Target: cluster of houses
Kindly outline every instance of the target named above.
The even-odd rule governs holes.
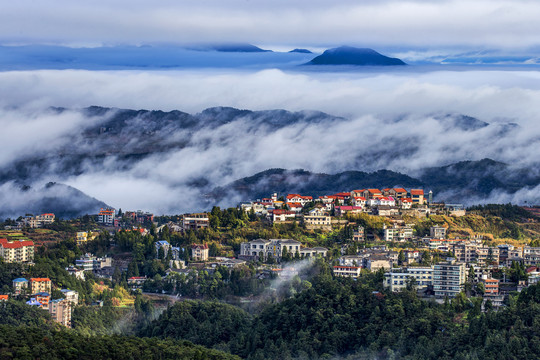
[[[130,228],[134,225],[141,225],[154,222],[154,215],[150,213],[139,210],[135,211],[125,211],[122,216],[118,216],[115,209],[111,208],[101,208],[97,216],[97,222],[103,226],[119,228]],[[209,227],[209,218],[207,213],[193,213],[182,215],[182,219],[180,225],[174,223],[166,224],[175,231],[197,230]]]
[[[374,272],[382,268],[385,272],[384,286],[393,291],[400,291],[414,283],[415,288],[437,298],[454,297],[464,289],[471,267],[475,275],[474,283],[483,283],[485,301],[490,300],[494,306],[501,305],[504,298],[504,294],[538,282],[540,278],[540,247],[516,247],[506,244],[495,246],[487,246],[478,238],[466,239],[446,239],[446,228],[434,225],[430,230],[430,237],[419,239],[417,243],[418,249],[404,249],[399,252],[390,250],[383,246],[359,250],[357,254],[351,255],[344,255],[339,258],[339,265],[334,266],[333,271],[335,275],[356,278],[360,276],[363,268]],[[526,267],[527,281],[516,284],[510,284],[492,277],[493,271],[511,267],[514,262]],[[443,261],[429,266],[420,266],[423,253],[428,251],[441,256],[452,255]],[[357,241],[361,238],[363,229],[354,232]],[[395,233],[386,234],[390,229],[385,229],[385,238],[395,236]]]
[[[8,225],[4,228],[9,229],[21,229],[25,227],[34,228],[41,228],[45,225],[52,224],[55,220],[55,213],[44,213],[46,214],[34,215],[27,215],[16,222],[15,225]]]
[[[256,215],[265,216],[274,223],[295,221],[302,220],[308,229],[318,229],[329,230],[336,221],[332,217],[342,217],[348,214],[355,214],[366,213],[379,216],[394,217],[401,215],[426,216],[433,212],[461,216],[465,215],[465,210],[461,204],[448,204],[434,203],[432,190],[426,195],[423,189],[386,188],[382,189],[364,189],[321,196],[317,198],[296,194],[289,194],[284,198],[279,198],[276,192],[269,198],[264,198],[260,200],[242,203],[238,206],[243,210],[249,212],[253,211]]]
[[[67,327],[71,327],[72,308],[77,305],[79,299],[78,292],[68,289],[61,289],[64,298],[55,299],[51,299],[52,283],[49,278],[31,278],[28,280],[24,278],[18,278],[13,280],[13,296],[19,297],[24,296],[30,296],[26,304],[30,306],[35,306],[43,309],[49,312],[53,320]],[[3,295],[6,300],[9,295]]]

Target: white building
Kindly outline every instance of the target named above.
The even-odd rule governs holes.
[[[384,286],[389,287],[391,291],[400,291],[406,288],[410,279],[414,279],[416,288],[420,290],[433,285],[433,267],[411,267],[407,268],[399,268],[391,269],[389,272],[385,273]]]
[[[320,247],[310,248],[302,248],[300,242],[292,239],[257,239],[246,243],[242,243],[241,246],[240,255],[246,257],[250,257],[262,260],[267,260],[270,256],[277,260],[281,259],[285,251],[292,256],[296,256],[296,254],[301,257],[326,256],[328,249]]]
[[[447,297],[452,298],[462,291],[466,278],[466,267],[464,263],[458,263],[453,260],[452,260],[434,265],[433,278],[433,285],[436,298],[437,297]]]
[[[346,277],[358,278],[360,276],[362,267],[358,266],[344,266],[340,265],[338,266],[334,266],[333,269],[333,273],[335,276]]]
[[[26,217],[23,221],[24,224],[32,228],[40,228],[44,225],[53,223],[56,216],[52,213],[47,213],[45,214],[38,215],[31,217],[33,216]]]
[[[395,224],[391,227],[383,226],[384,234],[384,241],[398,241],[402,242],[410,240],[413,238],[413,230],[411,226],[407,225],[403,226],[399,226]]]
[[[97,222],[103,224],[107,226],[112,226],[114,225],[115,215],[115,210],[110,208],[106,208],[106,209],[102,208],[99,213],[98,216]]]
[[[79,296],[78,292],[73,290],[67,289],[62,289],[61,291],[65,297],[66,300],[71,302],[73,305],[77,305],[78,304]]]
[[[445,239],[446,237],[446,233],[447,229],[445,227],[439,226],[434,226],[430,227],[430,237],[434,239]]]

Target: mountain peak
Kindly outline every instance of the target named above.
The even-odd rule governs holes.
[[[403,61],[397,58],[392,58],[385,56],[370,48],[357,48],[349,46],[342,46],[336,48],[328,49],[322,54],[314,58],[307,64],[312,65],[350,65],[373,66],[381,66],[406,65]]]
[[[288,52],[291,53],[303,53],[310,54],[313,52],[307,49],[300,48],[296,48]]]

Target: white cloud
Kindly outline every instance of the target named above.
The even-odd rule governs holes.
[[[119,0],[80,2],[61,0],[42,2],[23,1],[4,3],[0,17],[0,43],[62,43],[83,45],[128,43],[133,44],[164,42],[180,43],[234,41],[296,46],[311,46],[348,44],[353,45],[415,47],[444,47],[448,46],[516,49],[539,45],[540,24],[537,20],[540,5],[537,1],[481,0],[472,2],[463,0],[437,1],[339,1],[335,2],[298,0],[265,2],[236,0],[230,1],[130,1],[129,5]]]
[[[74,111],[56,115],[42,110],[51,105],[73,108],[97,105],[139,109],[179,110],[195,113],[212,106],[231,106],[244,109],[259,110],[283,108],[292,111],[313,109],[348,118],[344,121],[288,125],[278,130],[269,125],[251,129],[252,120],[249,116],[219,127],[207,127],[192,134],[189,147],[150,157],[127,169],[120,167],[114,158],[97,167],[88,162],[84,175],[67,177],[61,173],[45,173],[42,181],[65,182],[116,207],[151,210],[157,213],[186,211],[196,208],[201,195],[188,184],[203,177],[213,185],[223,185],[238,178],[275,167],[333,173],[346,170],[375,170],[383,168],[411,172],[426,167],[443,165],[466,159],[477,160],[486,157],[522,166],[538,164],[536,150],[539,145],[540,73],[535,71],[474,70],[432,71],[412,68],[390,72],[345,72],[335,73],[265,71],[188,71],[154,72],[110,71],[36,71],[0,73],[0,92],[4,95],[0,101],[0,123],[3,128],[0,138],[6,150],[0,158],[0,165],[21,156],[46,151],[74,141],[74,135],[89,122]],[[461,112],[488,122],[513,121],[521,125],[510,136],[499,138],[497,125],[470,132],[447,128],[431,115]],[[185,138],[187,133],[170,134],[171,139]]]

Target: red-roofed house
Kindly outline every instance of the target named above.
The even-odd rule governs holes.
[[[411,189],[410,193],[411,195],[411,199],[413,200],[413,204],[424,204],[425,202],[423,189]]]
[[[378,189],[366,189],[363,194],[363,198],[364,196],[367,200],[381,197],[383,196],[381,191]]]
[[[383,197],[379,199],[379,204],[377,205],[390,206],[395,206],[395,200],[393,197],[389,196],[387,197]]]
[[[339,198],[344,198],[342,199],[347,200],[351,198],[351,193],[349,192],[339,192],[341,193],[337,193],[333,195]]]
[[[335,209],[336,216],[343,216],[348,213],[351,214],[359,214],[363,212],[363,208],[358,206],[336,206]]]
[[[366,199],[364,197],[360,196],[353,198],[353,204],[354,206],[358,206],[365,207],[366,205]]]
[[[304,206],[300,203],[287,203],[288,209],[297,213],[300,213],[302,211],[303,207]]]
[[[366,189],[363,189],[359,190],[352,190],[350,194],[351,194],[351,197],[363,197],[364,195],[364,191],[365,193]]]
[[[295,211],[285,210],[281,209],[277,209],[272,211],[272,221],[275,222],[280,222],[291,221],[295,219],[297,214]]]
[[[394,188],[389,190],[389,194],[395,198],[399,199],[406,198],[408,193],[407,194],[407,190],[403,188]]]
[[[404,198],[400,199],[400,204],[402,209],[410,209],[412,206],[412,199],[410,198]]]
[[[304,196],[297,194],[288,194],[286,198],[286,202],[289,203],[299,203],[303,206],[307,203],[313,201],[313,198],[310,196]]]
[[[7,301],[9,299],[9,295],[0,295],[0,301]]]
[[[0,257],[2,257],[6,263],[18,263],[29,262],[33,261],[34,257],[34,242],[27,240],[21,240],[10,242],[6,239],[0,239]]]

